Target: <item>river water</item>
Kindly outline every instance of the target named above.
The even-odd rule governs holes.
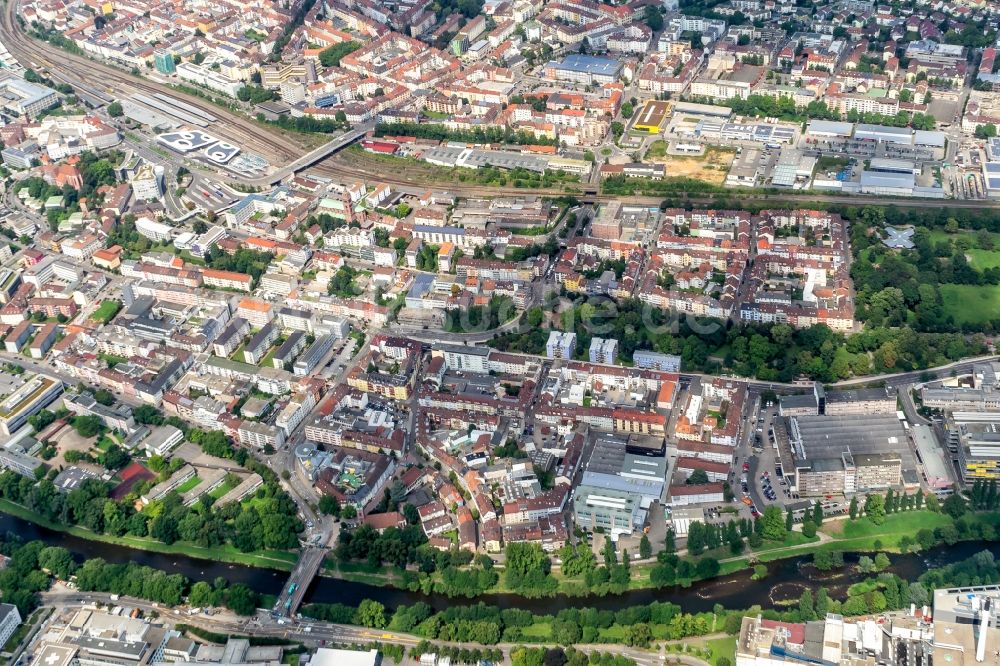
[[[688,612],[709,611],[717,603],[732,609],[747,608],[756,604],[766,608],[797,600],[804,590],[826,586],[834,597],[843,597],[847,587],[865,577],[850,570],[821,572],[811,566],[811,556],[799,556],[768,563],[769,575],[761,580],[753,581],[749,570],[693,584],[688,588],[677,587],[635,590],[618,595],[575,597],[559,595],[538,600],[507,593],[485,594],[474,599],[452,598],[437,594],[427,595],[393,588],[320,577],[314,581],[307,592],[305,603],[320,602],[357,605],[364,599],[375,599],[391,609],[423,600],[438,611],[457,604],[484,603],[497,606],[522,608],[538,614],[549,614],[568,607],[590,607],[613,610],[659,601],[676,603]],[[26,541],[37,540],[67,548],[81,560],[97,557],[116,563],[134,562],[171,573],[179,573],[193,580],[211,580],[223,576],[230,584],[244,583],[262,594],[278,595],[287,577],[284,572],[205,560],[185,556],[160,554],[81,538],[50,530],[0,512],[0,534],[13,533]],[[950,547],[942,546],[918,554],[892,555],[891,571],[908,580],[914,580],[927,569],[966,559],[979,551],[988,550],[1000,559],[1000,542],[962,542]],[[847,563],[856,562],[859,554],[846,554]]]

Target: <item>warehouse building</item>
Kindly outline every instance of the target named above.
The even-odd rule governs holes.
[[[872,415],[849,414],[843,415],[793,416],[785,419],[782,427],[774,429],[780,449],[790,452],[792,459],[790,467],[796,471],[792,486],[801,496],[815,496],[832,494],[845,495],[893,487],[917,485],[918,481],[915,458],[910,448],[906,432],[896,414],[882,414]]]
[[[913,145],[913,130],[906,127],[902,128],[868,124],[858,124],[855,129],[854,138],[860,140],[870,140],[881,142],[903,145]]]

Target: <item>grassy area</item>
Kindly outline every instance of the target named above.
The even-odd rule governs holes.
[[[971,248],[965,252],[971,265],[978,270],[983,270],[1000,266],[1000,233],[991,233],[995,249],[988,250],[978,247],[977,232],[969,230],[961,230],[957,233],[951,234],[939,228],[928,229],[931,242],[936,245],[941,242],[952,242],[963,238]]]
[[[832,171],[839,171],[848,165],[851,158],[836,156],[829,156],[825,155],[818,158],[816,165],[816,173],[824,173]]]
[[[276,342],[262,359],[259,367],[272,367],[273,365],[272,359],[279,348],[286,340],[283,338],[279,338]]]
[[[244,356],[244,351],[247,344],[244,342],[231,354],[230,359],[239,362],[243,363],[247,363]]]
[[[705,646],[711,650],[712,655],[709,662],[714,666],[717,664],[720,657],[725,657],[729,659],[731,663],[735,663],[735,657],[737,640],[735,636],[726,636],[728,637],[712,639],[705,641]]]
[[[951,314],[957,324],[971,323],[978,324],[994,319],[1000,311],[1000,285],[971,285],[941,284],[940,288],[943,307],[946,313]]]
[[[179,494],[185,493],[195,488],[201,483],[201,479],[196,475],[189,479],[176,488],[176,492]]]
[[[918,530],[925,528],[932,529],[946,525],[952,522],[951,518],[946,515],[925,510],[897,513],[886,516],[885,522],[881,525],[877,525],[868,519],[832,521],[823,525],[822,531],[837,539],[854,540],[865,538],[880,539],[883,544],[889,544],[888,538],[897,537],[907,535],[913,538]]]
[[[216,488],[208,493],[213,499],[217,500],[223,496],[238,485],[237,483],[231,483],[228,481],[224,481],[221,485]]]
[[[652,158],[661,158],[666,157],[668,145],[664,140],[657,140],[652,143],[647,151],[645,156],[647,159]]]
[[[975,268],[979,270],[984,270],[1000,266],[1000,251],[994,250],[986,250],[978,248],[973,248],[965,252],[968,256],[970,264]]]
[[[551,638],[551,623],[545,622],[536,622],[521,629],[526,640],[545,640]]]
[[[118,537],[97,533],[80,526],[69,526],[47,520],[24,507],[4,499],[0,499],[0,511],[56,531],[66,533],[76,537],[165,554],[178,554],[211,561],[234,563],[257,567],[288,571],[292,570],[298,558],[298,554],[294,552],[269,550],[252,553],[245,553],[229,545],[208,548],[185,542],[178,542],[168,545],[153,539],[128,536]]]
[[[114,317],[121,308],[121,304],[115,300],[103,300],[100,305],[95,311],[92,316],[93,320],[103,323],[106,323]]]

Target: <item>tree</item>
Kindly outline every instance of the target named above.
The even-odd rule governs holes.
[[[669,554],[676,552],[676,542],[675,533],[672,528],[668,528],[666,533],[665,540],[665,552]]]
[[[647,5],[644,10],[643,20],[652,31],[656,32],[662,29],[664,24],[663,16],[655,5]]]
[[[881,571],[887,569],[890,565],[890,561],[888,557],[885,553],[879,552],[874,559],[874,563],[876,570]]]
[[[624,628],[624,641],[626,645],[634,647],[645,647],[649,645],[653,637],[650,625],[646,623],[635,623],[637,624],[627,625]]]
[[[76,564],[71,554],[67,549],[60,547],[45,547],[38,552],[37,558],[39,568],[47,571],[60,580],[68,580],[76,568]]]
[[[216,605],[216,592],[208,582],[200,581],[193,584],[188,595],[188,604],[195,607],[210,607]]]
[[[851,520],[857,519],[858,508],[857,497],[855,496],[851,498],[849,506],[849,516]]]
[[[786,537],[787,531],[785,520],[780,509],[776,506],[772,505],[765,508],[762,519],[763,525],[763,530],[761,536],[766,539],[774,541],[781,541]]]
[[[923,584],[916,582],[911,582],[907,589],[910,602],[918,607],[927,605],[930,599],[927,589]]]
[[[255,611],[259,601],[259,594],[245,584],[239,583],[234,585],[227,590],[225,605],[234,612],[240,615],[252,615]]]
[[[808,538],[812,538],[816,536],[817,528],[815,524],[812,520],[805,520],[802,525],[802,532],[804,536]]]
[[[948,496],[941,505],[941,511],[955,519],[959,518],[965,514],[967,510],[967,506],[965,500],[958,492]]]
[[[107,109],[108,115],[115,118],[120,117],[125,114],[124,113],[122,105],[117,100],[108,105]]]
[[[348,41],[333,45],[321,51],[319,55],[320,64],[324,67],[332,67],[339,66],[342,58],[359,49],[363,45],[359,42],[353,41]]]
[[[621,113],[622,117],[626,118],[631,118],[634,112],[634,108],[632,104],[628,102],[626,102],[621,105]]]
[[[881,525],[885,520],[886,515],[885,508],[885,498],[877,493],[866,496],[864,509],[867,518],[877,525]]]
[[[976,125],[975,134],[976,138],[985,139],[993,138],[997,136],[997,125],[990,123],[985,124]]]
[[[357,624],[367,627],[380,629],[386,627],[385,607],[379,602],[369,599],[365,599],[360,603],[356,613],[355,619]]]
[[[787,532],[791,532],[793,527],[794,521],[792,509],[789,507],[786,508],[785,523],[785,529]]]
[[[813,594],[811,589],[807,588],[801,594],[799,602],[799,608],[801,619],[807,621],[816,619],[815,603]]]
[[[327,495],[323,495],[318,502],[318,508],[320,512],[326,515],[331,515],[336,517],[341,514],[341,506],[339,500],[335,497]]]
[[[823,524],[824,514],[821,502],[817,499],[813,508],[812,518],[812,522],[818,527]]]
[[[347,520],[351,520],[357,517],[357,511],[356,507],[352,504],[348,504],[342,508],[341,517]]]
[[[644,533],[640,539],[639,548],[639,555],[641,559],[648,559],[652,554],[652,548],[648,536]]]
[[[704,485],[709,483],[709,479],[706,471],[701,469],[697,469],[687,478],[686,483],[692,485]]]
[[[84,438],[88,438],[96,436],[104,430],[104,425],[99,417],[92,415],[74,417],[72,423],[74,429],[79,436]]]

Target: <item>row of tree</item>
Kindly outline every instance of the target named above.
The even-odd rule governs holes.
[[[360,624],[369,627],[414,634],[426,639],[453,642],[473,642],[486,645],[527,640],[527,627],[545,624],[551,626],[551,635],[539,637],[535,640],[550,640],[566,646],[581,643],[615,642],[644,647],[652,640],[652,626],[662,627],[663,636],[674,639],[709,633],[713,622],[711,614],[688,614],[675,604],[659,602],[614,611],[591,608],[566,608],[552,615],[537,615],[523,609],[491,606],[481,603],[469,606],[455,605],[437,612],[424,602],[400,606],[391,614],[378,602],[366,599],[358,608],[337,604],[312,604],[303,608],[303,615],[331,622]]]
[[[37,593],[49,588],[51,576],[67,582],[73,575],[79,590],[125,595],[171,605],[178,605],[186,599],[191,605],[204,607],[213,606],[224,606],[241,615],[251,615],[258,605],[258,594],[244,584],[231,585],[223,578],[216,579],[213,583],[199,582],[192,585],[189,579],[179,574],[171,574],[134,563],[110,564],[100,558],[90,558],[80,566],[67,549],[55,546],[47,546],[41,541],[22,543],[16,536],[8,535],[0,544],[0,552],[11,558],[7,567],[0,571],[0,590],[6,602],[16,604],[24,617],[37,605]]]
[[[486,143],[532,145],[557,145],[558,139],[539,136],[523,131],[516,131],[510,128],[493,126],[468,130],[453,130],[442,124],[428,123],[396,122],[392,123],[377,123],[373,131],[376,137],[408,136],[435,141],[455,141],[482,144]]]

